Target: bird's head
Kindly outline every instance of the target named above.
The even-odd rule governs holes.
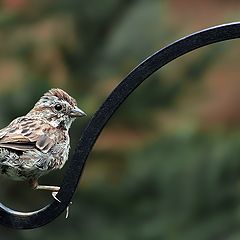
[[[28,113],[42,118],[49,122],[52,126],[57,127],[62,127],[67,130],[69,129],[72,123],[75,119],[77,117],[87,116],[86,115],[81,109],[77,107],[77,103],[76,100],[69,95],[64,91],[60,89],[56,88],[57,89],[54,88],[45,93],[39,100],[35,105],[33,109]]]

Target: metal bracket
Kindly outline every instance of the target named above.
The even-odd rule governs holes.
[[[111,117],[131,93],[145,80],[151,75],[166,64],[179,57],[194,50],[207,45],[223,41],[240,38],[240,22],[236,22],[205,29],[182,38],[155,53],[144,61],[133,70],[129,74],[112,92],[107,98],[99,109],[95,114],[87,126],[84,130],[78,143],[63,180],[60,190],[56,197],[62,202],[55,201],[43,208],[37,211],[25,213],[12,210],[0,203],[0,224],[15,229],[31,229],[40,227],[52,221],[62,213],[66,209],[70,202],[76,189],[84,168],[87,158],[103,128]]]

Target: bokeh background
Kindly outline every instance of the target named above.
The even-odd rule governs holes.
[[[239,40],[233,40],[203,48],[176,60],[151,77],[133,93],[111,120],[101,135],[90,156],[72,205],[69,219],[65,219],[63,214],[53,222],[39,229],[23,231],[13,231],[0,226],[0,240],[19,239],[42,239],[123,240],[127,239],[174,240],[235,240],[240,238],[240,102],[239,59],[240,49]],[[137,64],[156,51],[179,38],[203,28],[239,20],[240,1],[236,0],[180,0],[100,0],[1,0],[0,8],[0,127],[3,127],[13,119],[28,112],[40,96],[51,87],[63,88],[76,98],[80,107],[88,113],[88,117],[75,122],[71,130],[72,150],[75,147],[81,131],[109,93]],[[28,211],[35,210],[48,204],[52,199],[50,193],[33,191],[24,183],[11,181],[0,177],[0,199],[5,205],[18,210]],[[58,171],[40,179],[40,183],[51,184],[60,184],[66,167],[62,171]]]

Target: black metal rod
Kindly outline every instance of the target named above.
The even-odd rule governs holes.
[[[57,197],[61,202],[55,201],[38,211],[26,213],[12,210],[0,203],[0,224],[15,229],[30,229],[42,226],[52,221],[62,213],[69,204],[77,187],[79,180],[81,176],[87,159],[100,133],[111,117],[131,93],[145,80],[151,75],[163,66],[175,59],[187,53],[204,46],[218,42],[239,38],[240,38],[240,22],[236,22],[234,23],[226,24],[206,29],[192,34],[180,39],[155,53],[144,61],[131,72],[129,74],[112,92],[107,98],[99,109],[95,114],[82,134],[64,177],[62,185]]]

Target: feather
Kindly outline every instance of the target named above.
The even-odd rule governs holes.
[[[40,150],[45,153],[46,153],[50,150],[54,143],[53,139],[55,134],[51,134],[51,128],[49,124],[38,119],[30,119],[25,117],[21,117],[16,119],[7,126],[0,131],[0,147],[8,148],[16,150],[23,151],[32,149],[36,148]],[[26,124],[26,122],[30,122],[33,124]],[[48,135],[52,135],[51,137]]]
[[[41,150],[42,150],[42,152],[46,153],[50,150],[54,143],[53,139],[52,139],[45,134],[43,135],[41,135],[37,141],[36,143],[36,147]]]
[[[34,143],[32,146],[32,144],[28,144],[12,143],[2,143],[1,145],[0,143],[0,147],[5,148],[11,149],[19,151],[24,151],[28,150],[36,148],[35,147]]]

